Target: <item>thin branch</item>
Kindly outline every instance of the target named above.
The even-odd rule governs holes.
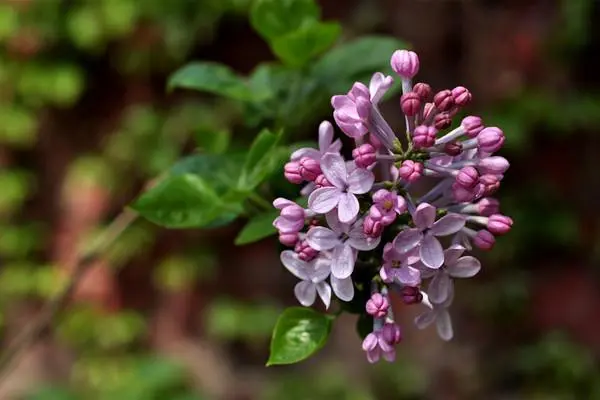
[[[49,301],[37,317],[12,341],[0,358],[0,386],[10,371],[12,366],[22,352],[34,344],[52,322],[57,314],[62,310],[69,300],[78,283],[93,263],[102,258],[106,251],[137,218],[138,214],[131,209],[127,208],[116,217],[95,242],[80,258],[67,282],[61,292]]]

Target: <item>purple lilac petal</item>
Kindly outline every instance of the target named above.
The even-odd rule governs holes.
[[[302,260],[300,260],[295,252],[291,250],[286,250],[281,253],[280,258],[283,265],[295,276],[300,279],[305,280],[309,280],[310,278],[308,274],[309,268],[309,264]]]
[[[330,228],[336,233],[340,235],[346,233],[350,230],[350,224],[341,223],[339,219],[336,211],[335,210],[326,214],[326,221]]]
[[[348,235],[347,243],[353,248],[357,250],[363,251],[367,251],[375,249],[379,245],[381,238],[380,236],[375,238],[369,237],[364,233],[363,228],[363,224],[361,220],[359,223],[354,224]]]
[[[337,206],[339,202],[340,197],[342,193],[338,188],[332,187],[324,187],[314,190],[310,195],[308,201],[309,208],[314,212],[322,214],[329,212]]]
[[[446,215],[434,223],[430,231],[432,235],[439,236],[445,236],[453,234],[461,230],[465,225],[466,220],[464,216],[459,214],[451,213]]]
[[[393,244],[396,251],[402,254],[406,253],[415,248],[422,240],[423,236],[420,230],[415,228],[409,228],[411,229],[406,229],[399,233],[394,240]]]
[[[459,244],[454,244],[447,248],[444,252],[444,258],[446,266],[450,266],[454,264],[462,255],[466,249],[465,248],[465,247]]]
[[[323,173],[329,182],[336,187],[341,189],[345,189],[347,182],[348,175],[345,162],[341,155],[337,153],[327,153],[321,157],[321,168]]]
[[[308,266],[312,267],[307,274],[310,280],[314,283],[318,283],[324,281],[330,274],[331,259],[327,258],[321,256],[312,261]]]
[[[331,276],[330,280],[333,291],[338,298],[343,301],[351,301],[354,296],[354,288],[352,280],[350,277],[343,279],[336,278],[335,276]]]
[[[429,228],[431,228],[434,223],[436,215],[436,208],[428,203],[420,203],[417,207],[414,213],[413,219],[416,227],[422,230]]]
[[[317,293],[325,306],[326,309],[328,309],[330,305],[331,301],[331,297],[332,291],[330,285],[325,282],[319,282],[316,286]]]
[[[421,281],[421,272],[416,268],[409,266],[403,266],[397,270],[395,275],[399,282],[404,285],[409,286],[416,286],[420,285]]]
[[[449,293],[453,290],[449,287],[453,285],[453,283],[448,274],[443,271],[439,271],[433,278],[430,282],[428,288],[428,293],[430,301],[434,303],[441,304],[449,297]]]
[[[366,169],[360,168],[355,168],[349,175],[347,179],[348,187],[348,191],[355,194],[363,194],[368,192],[372,187],[375,179],[374,174],[370,171]]]
[[[332,249],[340,243],[339,235],[334,232],[330,229],[323,227],[317,226],[319,227],[313,227],[309,230],[307,234],[306,239],[310,247],[316,250],[320,251],[324,251]]]
[[[307,157],[316,160],[320,160],[321,156],[321,153],[317,150],[313,148],[300,148],[292,153],[290,157],[290,161],[295,161],[299,160],[304,157]]]
[[[350,193],[342,193],[339,195],[338,212],[338,217],[341,223],[349,223],[353,221],[357,216],[359,212],[359,204],[358,200],[354,194]]]
[[[342,244],[335,247],[333,251],[332,261],[331,266],[331,274],[335,277],[341,279],[349,277],[352,273],[354,268],[355,260],[355,255],[351,247],[347,244]]]
[[[369,90],[372,104],[377,104],[392,85],[393,83],[393,78],[390,76],[386,76],[380,72],[376,72],[372,77],[369,86]]]
[[[443,265],[444,259],[444,254],[442,246],[438,239],[431,235],[425,235],[421,243],[419,250],[420,258],[424,265],[430,268],[434,269],[438,269]]]
[[[475,276],[479,272],[481,268],[481,262],[474,257],[470,256],[460,257],[454,264],[448,266],[447,270],[450,276],[458,278],[469,278]]]
[[[438,314],[436,320],[436,324],[437,332],[440,338],[446,341],[452,340],[453,334],[453,330],[450,316],[447,310],[443,309],[438,311]]]
[[[308,307],[315,303],[316,296],[317,292],[316,291],[316,286],[312,282],[304,281],[300,281],[295,285],[294,292],[296,297],[302,306]]]

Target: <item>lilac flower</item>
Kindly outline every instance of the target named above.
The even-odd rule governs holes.
[[[380,241],[380,238],[372,238],[365,235],[363,231],[362,220],[352,225],[341,223],[334,213],[328,213],[326,217],[328,223],[331,229],[319,226],[311,228],[308,232],[306,239],[310,246],[319,251],[331,251],[331,272],[333,276],[339,279],[344,279],[349,277],[353,273],[356,256],[356,250],[367,251],[376,248]]]
[[[372,364],[378,362],[382,356],[387,361],[392,363],[395,359],[396,353],[394,347],[386,341],[381,331],[376,331],[368,334],[363,341],[362,346],[363,350],[366,352],[367,360]]]
[[[388,243],[384,246],[383,255],[383,260],[384,262],[380,270],[380,276],[385,283],[397,283],[403,286],[410,286],[415,287],[421,285],[421,272],[413,266],[420,260],[416,250],[414,249],[404,254],[397,252],[392,243]]]
[[[396,216],[404,213],[407,208],[405,199],[396,193],[383,189],[381,189],[373,194],[372,198],[374,204],[370,207],[369,216],[375,220],[381,220],[384,226],[390,225],[395,220]]]
[[[365,169],[357,168],[350,172],[348,170],[345,162],[341,155],[336,153],[328,153],[321,158],[321,168],[326,178],[334,186],[330,187],[323,187],[315,190],[310,194],[308,202],[310,210],[322,214],[327,213],[337,207],[339,220],[344,223],[348,223],[352,221],[357,217],[359,210],[359,202],[355,195],[367,193],[373,185],[374,180],[374,176],[372,172]]]
[[[363,136],[368,132],[376,136],[385,146],[389,148],[393,147],[394,133],[385,121],[378,110],[377,105],[385,93],[392,85],[393,79],[380,73],[375,73],[371,80],[368,88],[363,84],[359,82],[355,83],[350,91],[345,95],[332,96],[331,102],[334,109],[334,118],[337,124],[344,133],[353,138],[358,138]]]
[[[446,249],[444,253],[444,266],[436,270],[431,269],[424,266],[420,266],[421,276],[425,279],[432,278],[429,284],[427,292],[431,302],[440,304],[445,302],[453,291],[453,283],[452,278],[469,278],[475,276],[481,268],[481,264],[475,257],[462,255],[466,249],[463,246],[455,244]]]
[[[294,275],[302,280],[296,284],[294,290],[296,297],[301,304],[306,307],[311,306],[315,301],[317,293],[327,309],[331,301],[331,287],[325,281],[330,274],[330,270],[328,261],[322,258],[317,258],[312,261],[308,262],[301,260],[295,252],[291,250],[286,250],[281,253],[280,259],[284,266]]]
[[[422,293],[423,297],[422,304],[425,304],[429,309],[415,318],[415,325],[420,329],[424,329],[431,325],[434,321],[436,324],[436,329],[439,337],[443,340],[448,341],[452,339],[453,335],[453,331],[451,319],[448,310],[449,307],[452,303],[454,296],[454,292],[452,288],[445,302],[441,303],[435,303],[430,301],[426,293]]]
[[[398,234],[394,241],[394,248],[400,253],[406,253],[416,247],[419,246],[419,255],[423,264],[430,268],[436,269],[442,266],[444,259],[443,248],[437,237],[450,235],[456,233],[465,226],[465,217],[459,214],[450,213],[436,221],[436,207],[426,203],[421,203],[417,208],[413,214],[413,220],[416,228],[406,229]]]
[[[306,157],[319,161],[324,154],[329,153],[339,153],[342,147],[340,139],[333,141],[334,131],[332,124],[328,121],[323,121],[319,127],[319,149],[307,148],[301,148],[293,152],[291,156],[291,161],[299,161],[301,158]]]

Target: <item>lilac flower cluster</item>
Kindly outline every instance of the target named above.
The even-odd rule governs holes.
[[[398,293],[405,304],[422,304],[426,309],[414,321],[420,330],[435,323],[439,336],[446,341],[452,338],[453,330],[448,309],[454,298],[453,279],[474,277],[482,267],[475,257],[464,253],[475,247],[489,251],[494,245],[496,237],[510,231],[513,221],[499,212],[499,202],[490,196],[497,191],[509,164],[505,158],[493,155],[502,147],[505,139],[502,129],[484,126],[482,119],[476,116],[466,116],[455,129],[450,129],[453,117],[471,101],[471,94],[464,86],[434,93],[428,84],[411,82],[419,69],[419,57],[412,51],[398,50],[391,56],[391,66],[400,79],[403,93],[399,102],[406,124],[404,135],[398,135],[382,116],[378,104],[395,79],[378,72],[374,74],[368,87],[357,81],[347,94],[332,97],[333,117],[340,130],[355,142],[351,160],[345,160],[341,153],[342,141],[334,139],[334,127],[326,120],[319,126],[319,149],[305,148],[295,151],[285,167],[284,176],[292,183],[305,185],[300,192],[309,199],[307,209],[289,200],[278,198],[273,205],[282,211],[273,224],[278,229],[280,242],[291,248],[280,253],[283,265],[300,280],[295,287],[295,295],[302,306],[311,306],[318,297],[328,309],[333,295],[344,302],[352,302],[361,297],[363,312],[373,320],[372,332],[364,337],[363,348],[370,363],[382,358],[391,361],[395,358],[395,345],[401,341],[401,332],[392,313],[390,293]],[[404,145],[398,136],[406,136]],[[362,291],[366,296],[356,296]]]

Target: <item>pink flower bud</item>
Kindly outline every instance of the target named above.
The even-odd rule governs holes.
[[[435,142],[437,131],[434,127],[430,126],[421,125],[416,127],[413,133],[413,143],[416,148],[427,148],[433,146]]]
[[[497,175],[504,174],[510,165],[508,161],[504,157],[498,156],[491,157],[485,157],[479,161],[479,167],[483,169],[487,173]]]
[[[292,220],[299,220],[304,221],[305,217],[305,211],[303,208],[296,204],[292,204],[283,208],[280,213],[281,216],[287,219]]]
[[[411,79],[418,73],[419,69],[419,59],[416,53],[412,51],[406,50],[396,50],[392,55],[390,64],[393,70],[402,78]]]
[[[472,98],[472,96],[469,90],[464,87],[460,86],[457,86],[459,87],[455,87],[452,91],[452,94],[455,104],[461,107],[466,105],[471,102]]]
[[[485,174],[480,177],[479,181],[484,187],[482,195],[484,196],[488,196],[494,193],[499,189],[500,185],[500,179],[495,175]]]
[[[299,162],[295,161],[292,161],[285,164],[284,169],[284,175],[288,181],[294,184],[298,184],[302,183],[304,179],[301,174],[301,167]]]
[[[413,86],[413,91],[418,94],[422,102],[428,101],[431,98],[432,92],[431,86],[425,83],[418,83]]]
[[[475,198],[476,194],[474,188],[466,188],[456,182],[454,182],[452,186],[452,194],[454,198],[458,202],[471,202]]]
[[[474,167],[468,166],[461,169],[456,177],[456,183],[462,187],[466,189],[473,189],[479,181],[479,175],[477,171]]]
[[[420,291],[417,287],[405,286],[401,290],[402,299],[405,305],[420,304],[422,301],[423,297]]]
[[[459,142],[454,141],[452,142],[446,143],[444,147],[444,152],[449,155],[452,156],[458,156],[462,151],[463,147],[461,143]]]
[[[487,197],[482,199],[477,203],[478,213],[483,216],[490,216],[499,212],[500,206],[500,202],[494,198]]]
[[[302,157],[299,162],[300,166],[300,174],[304,180],[309,181],[314,181],[319,174],[321,174],[321,170],[319,161],[308,157]]]
[[[478,147],[483,151],[487,153],[493,153],[497,151],[501,148],[504,143],[505,139],[503,132],[499,128],[495,127],[489,127],[482,130],[477,137]]]
[[[370,144],[366,143],[358,147],[353,150],[352,155],[355,161],[356,165],[360,168],[366,168],[372,165],[376,160],[376,149]]]
[[[509,232],[513,224],[513,220],[509,217],[499,214],[494,214],[489,217],[487,225],[487,229],[492,233],[496,235],[503,235]]]
[[[493,234],[486,230],[479,230],[473,239],[474,245],[483,250],[491,250],[495,243],[495,238]]]
[[[365,235],[375,238],[381,236],[383,229],[383,225],[381,221],[373,219],[370,215],[365,218],[363,225],[363,231]]]
[[[424,168],[421,163],[410,160],[405,160],[402,164],[399,170],[399,176],[403,179],[408,182],[415,182],[422,176]]]
[[[381,332],[382,336],[385,341],[391,345],[395,345],[401,342],[402,339],[400,327],[397,324],[388,322],[383,325]]]
[[[417,93],[413,92],[407,92],[401,96],[400,102],[402,111],[406,116],[413,116],[417,114],[420,110],[421,105],[421,101],[420,97]]]
[[[313,259],[317,256],[319,252],[308,245],[308,244],[305,240],[303,241],[298,241],[295,246],[295,251],[300,259],[307,262],[312,260]]]
[[[462,120],[461,125],[465,132],[465,135],[471,138],[475,138],[484,128],[483,122],[481,118],[476,116],[467,116]]]
[[[424,107],[423,113],[423,117],[425,120],[429,118],[434,110],[435,107],[433,103],[426,103]]]
[[[442,113],[437,114],[434,119],[434,127],[438,130],[442,130],[447,128],[451,126],[452,122],[450,115],[446,112],[442,112]]]
[[[323,174],[320,174],[320,175],[316,177],[315,181],[314,181],[317,188],[325,187],[329,187],[333,186],[326,178]]]
[[[298,233],[281,233],[279,236],[279,240],[283,245],[288,246],[294,246],[299,239],[299,237]]]
[[[442,112],[449,111],[454,105],[454,99],[450,90],[443,90],[439,92],[434,96],[434,103],[437,109]]]
[[[386,316],[390,305],[386,297],[383,296],[379,293],[374,293],[368,301],[367,301],[365,306],[367,313],[371,315],[376,318],[382,318]]]

